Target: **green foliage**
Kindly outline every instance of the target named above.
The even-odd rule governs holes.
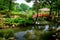
[[[32,0],[26,0],[26,2],[30,2]]]
[[[32,24],[33,22],[33,20],[25,19],[24,18],[24,23],[27,24]]]
[[[48,40],[49,38],[47,37],[49,37],[55,32],[51,31],[47,31],[47,32],[40,33],[40,40]]]
[[[8,39],[9,37],[13,37],[14,35],[14,34],[13,30],[9,30],[11,29],[7,30],[6,30],[5,34],[5,38]]]
[[[11,24],[13,21],[14,20],[10,18],[6,18],[5,21],[7,24]]]
[[[0,40],[3,40],[3,38],[0,38]]]
[[[25,19],[21,18],[16,18],[14,19],[10,18],[6,18],[5,21],[6,24],[15,24],[16,23],[18,25],[28,24],[32,24],[33,22],[34,21],[29,19],[23,18]]]
[[[44,40],[49,40],[49,37],[53,35],[52,34],[56,31],[43,31],[39,30],[41,31],[37,30],[33,30],[32,32],[27,32],[27,34],[25,36],[27,40],[33,40],[32,38],[34,38],[34,40]]]
[[[16,23],[18,23],[18,25],[30,24],[34,23],[32,22],[34,21],[26,19],[24,18],[25,19],[20,18],[22,19],[18,18],[13,21]]]
[[[21,11],[25,11],[29,9],[29,6],[23,3],[20,5],[20,8],[23,10]]]
[[[4,31],[1,30],[0,33],[0,37],[4,37]]]
[[[21,25],[23,22],[22,23],[23,19],[21,18],[16,18],[15,20],[14,18],[14,23],[18,23],[16,24]]]
[[[20,17],[14,18],[5,18],[5,23],[8,24],[14,24],[21,25],[22,23],[22,25],[26,23],[26,24],[30,24],[33,23],[32,12],[34,12],[30,10],[28,14],[22,11],[23,12],[13,12],[10,14],[14,15],[18,15]],[[31,21],[31,22],[30,23],[30,21]]]
[[[14,2],[13,1],[15,0],[0,0],[0,10],[10,10],[11,11],[12,10],[14,6]]]
[[[0,0],[0,10],[2,10],[6,7],[3,6],[4,0]]]
[[[12,30],[8,29],[9,30],[0,30],[0,38],[6,37],[4,38],[8,39],[9,37],[13,37],[14,36],[14,32]]]

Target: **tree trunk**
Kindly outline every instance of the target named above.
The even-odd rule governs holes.
[[[34,25],[36,28],[36,22],[38,18],[38,4],[37,0],[35,0],[36,10],[37,16],[35,21],[35,25]]]
[[[9,5],[8,16],[10,19],[10,15],[12,6],[12,0],[9,0]]]
[[[51,8],[50,9],[50,16],[52,13],[52,4],[50,3]]]
[[[9,3],[9,13],[11,10],[12,4],[12,0],[10,0]]]

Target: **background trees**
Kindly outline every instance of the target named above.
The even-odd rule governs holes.
[[[29,10],[29,6],[23,3],[21,3],[20,6],[21,10],[24,11]]]
[[[12,8],[14,3],[13,1],[15,0],[0,0],[0,10],[9,10],[9,12]]]

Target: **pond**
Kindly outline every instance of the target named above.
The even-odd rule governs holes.
[[[26,35],[28,31],[29,32],[33,34],[31,35],[35,35],[33,33],[35,29],[34,25],[33,27],[32,25],[31,29],[27,29],[26,27],[25,31],[21,31],[14,34],[15,39],[18,40],[26,40],[25,36],[23,35]],[[47,31],[49,27],[49,25],[45,25],[43,26],[39,26],[37,27],[38,29],[39,32],[41,27],[42,27],[44,31]],[[57,26],[52,26],[52,28],[56,28]],[[60,27],[60,26],[58,26],[59,29]]]

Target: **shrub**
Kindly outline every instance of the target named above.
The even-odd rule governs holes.
[[[8,39],[9,37],[13,37],[14,35],[14,31],[10,29],[6,30],[0,30],[0,38],[6,37],[4,38]]]
[[[14,23],[17,23],[22,24],[23,19],[21,18],[15,18],[14,21]]]
[[[0,40],[3,40],[3,38],[0,38]]]
[[[10,18],[6,18],[5,21],[6,24],[10,24],[14,22],[14,20]]]
[[[2,30],[0,30],[0,36],[1,38],[4,37],[4,31]]]
[[[55,32],[53,31],[49,31],[41,33],[40,34],[40,38],[39,36],[40,39],[38,40],[49,40],[49,37]]]
[[[24,22],[27,24],[32,24],[33,22],[33,20],[25,19],[24,18]]]
[[[9,37],[13,37],[14,35],[14,34],[13,30],[9,30],[11,29],[5,31],[5,38],[8,39]]]
[[[23,18],[16,18],[14,19],[10,18],[6,18],[5,20],[5,24],[12,24],[16,23],[18,25],[30,24],[34,23],[32,22],[34,21],[29,19]]]

